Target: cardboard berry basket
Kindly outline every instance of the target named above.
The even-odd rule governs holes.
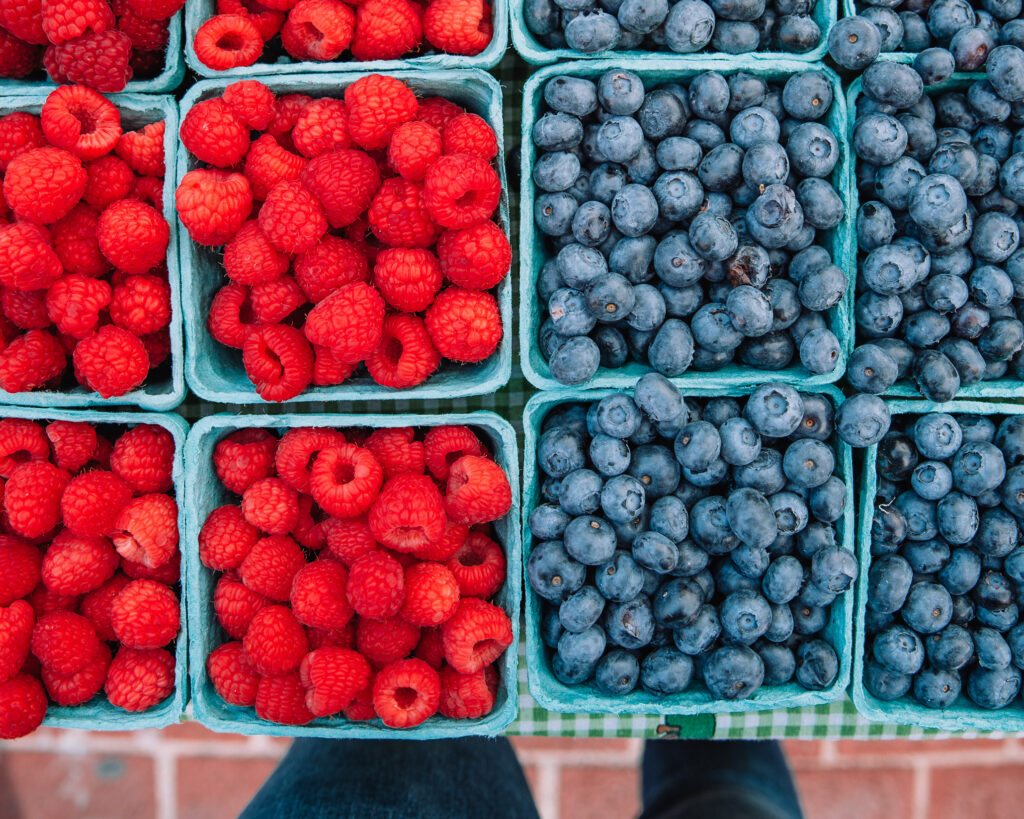
[[[545,67],[532,75],[524,86],[521,163],[521,211],[519,245],[520,267],[520,336],[522,368],[528,381],[543,390],[563,390],[567,388],[553,377],[539,346],[538,333],[546,310],[536,291],[536,281],[543,266],[553,255],[545,246],[545,238],[534,223],[533,213],[538,191],[531,177],[539,152],[532,141],[532,129],[545,107],[543,92],[547,80],[563,74],[595,80],[609,70],[629,70],[639,75],[647,86],[673,81],[686,82],[702,72],[716,71],[728,76],[742,71],[760,77],[769,82],[784,82],[793,74],[812,69],[826,74],[835,98],[824,123],[836,136],[841,154],[831,178],[848,214],[837,227],[827,232],[826,248],[830,249],[835,264],[846,270],[849,288],[840,303],[828,311],[828,325],[840,342],[840,359],[831,372],[815,376],[798,363],[780,371],[767,371],[733,363],[715,372],[688,371],[671,380],[680,388],[742,387],[768,379],[810,388],[837,381],[845,373],[846,359],[852,349],[852,311],[856,269],[853,263],[855,236],[855,205],[851,197],[852,152],[847,141],[846,99],[838,76],[827,67],[786,60],[769,63],[740,59],[715,59],[698,55],[698,59],[629,59],[580,62]],[[601,366],[593,378],[580,387],[625,389],[633,386],[639,377],[653,370],[650,366],[633,361],[613,370]]]
[[[593,402],[622,390],[569,390],[540,393],[529,400],[524,411],[523,531],[525,602],[525,638],[529,691],[539,705],[551,711],[581,713],[688,715],[763,711],[825,704],[843,698],[851,677],[853,630],[853,587],[842,595],[831,605],[829,622],[821,635],[834,647],[839,659],[839,673],[832,685],[821,691],[806,690],[794,681],[781,686],[763,686],[748,699],[730,701],[712,698],[695,669],[693,682],[684,692],[660,697],[639,687],[624,696],[610,696],[601,692],[593,681],[577,685],[566,685],[555,677],[550,667],[549,651],[541,637],[541,600],[532,589],[525,569],[533,543],[529,520],[531,511],[541,503],[540,486],[543,476],[536,465],[537,447],[544,419],[555,408],[568,404]],[[848,551],[854,552],[855,535],[852,449],[833,435],[832,443],[836,456],[836,475],[846,483],[845,509],[842,517],[836,522],[837,542]],[[712,389],[683,389],[684,396],[690,398],[740,397],[750,395],[755,385]],[[835,386],[824,385],[814,388],[800,388],[801,392],[822,394],[837,408],[844,397]]]
[[[594,54],[587,54],[571,48],[550,48],[542,44],[526,25],[522,0],[510,0],[511,20],[511,37],[514,50],[526,61],[535,65],[545,65],[583,59],[613,60],[617,63],[639,59],[657,63],[662,60],[687,59],[698,59],[706,66],[711,60],[740,61],[746,66],[758,64],[774,65],[781,60],[795,60],[818,63],[824,58],[827,52],[827,37],[832,26],[837,20],[838,0],[817,0],[812,16],[822,31],[821,41],[816,47],[806,53],[797,53],[770,51],[745,53],[738,56],[710,50],[689,54],[679,54],[669,51],[634,50],[614,51],[605,51]]]
[[[508,0],[489,0],[492,14],[493,35],[491,41],[483,51],[473,56],[463,56],[440,52],[392,60],[356,61],[350,58],[340,61],[309,61],[295,62],[283,51],[277,62],[258,61],[251,65],[219,71],[211,69],[199,60],[194,47],[195,36],[200,27],[216,13],[216,0],[188,0],[185,10],[185,59],[189,67],[198,75],[205,78],[232,78],[237,79],[258,78],[263,75],[278,76],[305,73],[328,73],[349,70],[389,72],[404,69],[428,70],[458,68],[471,68],[490,69],[497,65],[508,49]],[[425,40],[424,47],[429,47]]]
[[[518,449],[513,426],[492,412],[480,412],[440,415],[391,414],[387,415],[332,414],[240,415],[219,414],[203,418],[192,427],[185,449],[187,468],[185,495],[188,511],[183,542],[183,567],[187,580],[188,615],[190,623],[190,675],[194,717],[213,731],[247,734],[339,738],[433,739],[473,735],[496,736],[514,720],[518,712],[517,683],[522,564],[520,523]],[[387,728],[378,720],[354,723],[341,717],[319,718],[304,726],[283,725],[259,719],[252,708],[227,705],[216,692],[208,676],[206,662],[211,651],[226,640],[213,609],[212,598],[217,574],[199,562],[198,537],[208,514],[217,506],[238,500],[220,483],[211,461],[216,442],[238,429],[261,427],[281,432],[298,427],[366,428],[433,427],[444,425],[468,425],[479,435],[507,475],[512,489],[512,505],[507,515],[494,523],[496,540],[503,546],[507,563],[506,582],[494,600],[510,616],[514,640],[497,663],[500,679],[494,707],[488,715],[474,720],[433,716],[417,727],[406,729]]]
[[[123,131],[130,131],[161,120],[166,122],[164,142],[165,158],[165,173],[163,189],[163,214],[168,223],[170,234],[166,258],[171,297],[172,318],[169,327],[171,352],[168,360],[158,370],[170,372],[157,380],[151,372],[141,387],[123,395],[104,399],[96,392],[77,386],[69,390],[39,390],[11,393],[0,389],[0,403],[49,408],[64,407],[114,407],[132,405],[151,411],[167,411],[176,408],[185,398],[184,359],[181,304],[181,282],[178,263],[178,222],[174,207],[175,176],[178,121],[178,111],[173,97],[129,94],[107,95],[121,113]],[[0,117],[16,111],[26,111],[38,115],[50,91],[44,90],[38,93],[21,95],[0,95]],[[69,355],[67,367],[73,366]]]
[[[193,391],[208,401],[244,404],[265,403],[245,373],[240,350],[231,349],[214,340],[207,329],[207,317],[214,294],[225,282],[221,253],[192,242],[186,229],[178,223],[181,232],[180,253],[183,288],[188,295],[183,301],[187,347],[185,367],[188,382]],[[379,386],[366,375],[353,377],[340,385],[325,387],[311,386],[290,402],[383,400],[392,399],[442,399],[492,393],[509,382],[512,360],[512,278],[510,273],[498,286],[496,295],[504,331],[498,349],[485,361],[467,366],[446,361],[422,384],[402,390]],[[508,236],[510,228],[508,190],[504,159],[502,97],[501,88],[493,77],[480,70],[390,71],[388,73],[407,84],[418,96],[442,95],[484,118],[496,133],[498,144],[497,168],[502,188],[497,221]],[[317,97],[341,97],[346,87],[365,73],[289,75],[260,78],[275,94],[302,93]],[[180,102],[182,119],[197,102],[222,95],[224,88],[235,80],[205,80],[194,85]],[[200,164],[181,146],[177,158],[178,181]]]
[[[188,655],[188,638],[184,573],[182,569],[180,599],[180,630],[173,649],[176,663],[174,692],[156,707],[140,712],[129,712],[111,705],[102,693],[83,705],[71,707],[49,706],[43,725],[56,728],[72,728],[99,731],[117,731],[163,727],[178,722],[189,698],[187,669]],[[179,548],[184,546],[185,520],[185,484],[184,451],[189,424],[178,414],[15,407],[0,407],[0,418],[15,417],[43,423],[56,420],[86,422],[96,425],[114,425],[124,428],[145,424],[159,425],[173,436],[175,446],[173,472],[175,499],[178,505]]]
[[[895,701],[885,702],[870,694],[863,683],[866,645],[866,623],[869,571],[872,561],[871,534],[878,480],[876,470],[878,448],[876,443],[865,450],[863,465],[857,529],[857,552],[860,570],[855,586],[856,604],[853,654],[854,663],[851,690],[851,697],[858,712],[869,720],[950,731],[968,730],[1018,732],[1024,731],[1024,702],[1018,697],[1007,707],[997,710],[988,710],[976,705],[963,692],[952,706],[942,709],[929,708],[918,702],[909,694]],[[1024,404],[958,400],[940,404],[928,401],[888,400],[887,404],[892,415],[920,415],[936,412],[991,416],[1024,415]]]

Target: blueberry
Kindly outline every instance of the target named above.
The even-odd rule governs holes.
[[[804,570],[802,564],[797,558],[790,555],[782,555],[771,562],[763,577],[761,586],[766,598],[773,603],[778,604],[788,603],[796,597],[804,581]]]
[[[914,679],[912,675],[907,674],[895,673],[881,664],[873,661],[868,661],[865,666],[864,681],[865,686],[871,695],[883,701],[892,701],[900,698],[910,691]]]
[[[980,707],[993,710],[1003,708],[1015,699],[1020,691],[1021,681],[1021,671],[1015,667],[993,670],[978,668],[972,671],[968,677],[968,695],[973,702]]]
[[[760,687],[764,678],[764,665],[759,655],[746,646],[728,645],[716,649],[707,659],[703,667],[703,675],[705,683],[713,697],[717,699],[735,700],[750,698]]]
[[[790,605],[794,622],[794,633],[806,636],[818,633],[825,627],[828,621],[829,614],[826,608],[803,604],[793,601]]]
[[[534,216],[536,224],[542,232],[551,236],[561,236],[570,230],[573,217],[578,207],[576,199],[568,193],[559,193],[545,193],[537,197],[534,208]]]
[[[581,11],[578,16],[574,17],[565,25],[564,32],[566,41],[569,47],[588,54],[614,49],[620,40],[621,30],[615,17],[598,10]]]
[[[820,441],[805,438],[794,441],[787,448],[783,458],[783,470],[789,480],[800,488],[811,489],[824,483],[831,475],[835,466],[835,458],[831,449]]]
[[[597,133],[597,148],[609,161],[622,163],[632,159],[639,153],[644,139],[644,134],[638,122],[630,116],[613,116],[603,122]]]
[[[605,111],[616,116],[629,115],[638,111],[643,103],[645,95],[644,83],[638,75],[630,71],[622,70],[613,70],[605,73],[599,78],[597,86],[597,95],[601,105]]]
[[[725,422],[719,430],[720,440],[720,453],[723,460],[730,465],[743,466],[751,463],[757,458],[761,451],[761,438],[750,422],[743,418],[733,418]]]
[[[653,262],[655,270],[664,283],[674,287],[685,287],[696,284],[703,278],[707,263],[699,255],[690,243],[688,235],[680,231],[672,231],[664,236],[658,244],[654,254]],[[666,174],[655,184],[655,194],[658,195],[658,187],[668,174]],[[694,184],[699,185],[694,179]]]
[[[586,578],[586,568],[571,558],[567,552],[562,541],[546,541],[535,546],[531,551],[527,566],[530,583],[536,593],[545,599],[554,602],[559,602],[582,586]]]
[[[574,215],[571,228],[574,240],[585,247],[592,248],[600,246],[610,236],[611,226],[611,215],[607,206],[600,202],[591,200],[581,204]]]
[[[809,497],[809,507],[811,514],[820,521],[830,523],[839,520],[843,515],[846,505],[846,499],[847,487],[843,480],[833,475],[828,478],[823,484],[811,490]]]
[[[906,559],[898,555],[886,555],[872,562],[869,572],[867,606],[874,611],[884,613],[893,613],[902,608],[913,580],[913,571]]]
[[[908,136],[906,129],[898,120],[887,114],[876,113],[858,117],[853,129],[853,148],[858,157],[875,165],[889,165],[902,155],[907,146]]]
[[[567,113],[579,117],[583,117],[594,112],[598,105],[596,86],[592,81],[586,79],[564,75],[553,78],[546,83],[544,90],[544,99],[548,106],[555,111]]]
[[[533,509],[529,517],[529,524],[532,535],[541,540],[553,540],[561,537],[570,518],[560,507],[553,504],[541,504]]]
[[[901,612],[904,622],[920,634],[930,634],[942,630],[952,620],[952,597],[942,585],[921,580],[912,585]]]
[[[948,544],[938,539],[912,542],[903,545],[902,553],[917,575],[933,574],[943,568],[950,559],[950,550]]]
[[[819,328],[808,333],[799,341],[799,352],[801,363],[806,369],[815,374],[822,374],[832,372],[839,360],[841,353],[839,340],[832,331],[826,328]]]
[[[925,658],[924,644],[915,632],[904,626],[894,625],[875,636],[872,646],[873,659],[892,673],[914,675],[921,668]]]
[[[1016,102],[1024,100],[1024,82],[1021,78],[1021,73],[1024,69],[1024,51],[1014,45],[1000,45],[989,52],[986,67],[987,78],[1001,98],[1010,102]]]
[[[641,513],[644,507],[646,495],[643,483],[632,476],[620,475],[607,480],[601,494],[601,503],[602,509],[607,518],[614,523],[627,523]]]
[[[915,677],[913,686],[914,694],[917,700],[927,707],[939,709],[948,707],[954,703],[960,694],[961,686],[960,676],[954,671],[931,668],[926,668]]]
[[[584,336],[577,336],[569,339],[559,346],[552,354],[548,362],[552,377],[563,384],[570,385],[582,384],[590,380],[595,375],[600,364],[600,351],[593,340]]]
[[[650,601],[646,596],[642,594],[632,600],[621,603],[611,603],[605,608],[604,622],[609,642],[622,648],[634,650],[648,645],[654,633],[655,623]]]
[[[647,351],[648,361],[656,371],[670,377],[677,377],[686,371],[691,365],[694,351],[694,340],[690,328],[685,322],[670,318],[664,322],[657,332]]]
[[[664,647],[649,653],[641,665],[640,680],[642,687],[647,691],[660,696],[675,694],[685,690],[693,679],[694,663],[690,657],[673,648]]]
[[[816,639],[802,643],[797,650],[796,658],[797,662],[795,675],[798,683],[806,689],[818,691],[827,689],[836,681],[839,671],[839,660],[834,648],[822,639]]]
[[[675,456],[679,463],[690,470],[699,471],[704,471],[718,458],[721,450],[721,439],[718,430],[711,424],[706,421],[695,421],[683,426],[674,442]]]
[[[794,492],[785,491],[772,494],[768,499],[773,511],[780,535],[792,535],[797,534],[807,527],[809,516],[809,511],[804,498]]]
[[[638,406],[656,423],[673,419],[679,416],[683,410],[683,401],[678,389],[665,377],[656,373],[648,373],[639,379],[634,390],[634,397]]]
[[[624,186],[615,194],[611,206],[611,215],[616,228],[626,237],[638,237],[647,233],[655,224],[659,211],[659,205],[652,191],[643,185],[630,183]],[[610,120],[602,126],[602,130],[614,122]]]
[[[584,467],[586,462],[582,439],[576,431],[567,426],[556,426],[543,433],[538,443],[538,462],[545,474],[555,478],[562,478],[570,472]]]
[[[1000,486],[1006,474],[1005,461],[1002,454],[996,446],[987,442],[981,441],[964,444],[954,455],[951,466],[953,478],[957,488],[966,494],[976,497]]]
[[[696,141],[685,137],[673,136],[660,141],[656,148],[656,159],[659,165],[666,171],[679,170],[691,171],[696,169],[702,157],[702,149]]]
[[[948,466],[941,462],[931,461],[925,461],[916,466],[911,477],[911,485],[915,492],[924,499],[937,501],[943,498],[951,491],[953,484],[952,474]]]
[[[673,630],[673,641],[677,649],[685,655],[694,656],[702,654],[715,643],[721,632],[721,625],[715,607],[706,604],[701,606],[696,616],[691,623]]]
[[[560,506],[569,515],[574,516],[591,514],[597,511],[600,506],[600,495],[603,483],[601,477],[597,473],[587,469],[578,469],[566,475],[562,482],[559,499]]]
[[[565,631],[576,633],[584,632],[595,625],[603,612],[606,600],[594,586],[585,585],[564,600],[559,607],[558,614],[560,622]]]
[[[839,546],[825,546],[816,551],[812,558],[810,576],[812,583],[820,589],[834,593],[839,593],[849,588],[858,576],[858,564],[852,553],[845,550]]]
[[[777,143],[780,133],[780,128],[778,120],[772,112],[762,106],[752,106],[737,113],[733,118],[729,126],[729,132],[731,141],[746,150],[761,142]]]
[[[838,194],[829,182],[823,179],[815,177],[809,177],[800,182],[796,190],[797,198],[803,210],[804,223],[818,230],[828,230],[839,224],[845,216],[845,209],[843,203]]]
[[[768,185],[747,210],[745,220],[745,225],[751,237],[767,248],[776,248],[783,247],[793,239],[803,226],[802,212],[794,191],[785,185]]]
[[[1015,594],[1009,579],[1002,573],[990,569],[984,571],[972,591],[972,597],[979,607],[993,609],[1006,607],[1014,602]]]
[[[744,415],[761,435],[774,438],[786,437],[794,432],[800,424],[803,412],[803,403],[798,393],[789,385],[777,384],[764,384],[756,388],[750,396],[744,408]]]
[[[940,534],[951,544],[962,544],[970,542],[974,538],[979,526],[979,517],[977,501],[970,496],[954,490],[941,499],[936,506],[936,521]]]
[[[599,565],[608,561],[614,553],[616,546],[615,532],[610,524],[601,518],[588,515],[583,515],[573,519],[567,526],[563,536],[565,549],[572,558],[586,565]]]
[[[753,461],[746,465],[740,466],[733,470],[733,480],[736,485],[741,487],[748,486],[757,490],[766,495],[771,495],[782,490],[786,483],[786,479],[782,467],[782,457],[776,449],[763,449]]]

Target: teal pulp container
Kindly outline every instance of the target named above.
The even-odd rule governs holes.
[[[208,401],[243,404],[264,403],[245,374],[239,350],[229,349],[213,339],[205,325],[214,293],[226,283],[220,253],[192,242],[185,227],[181,227],[180,257],[185,294],[186,376],[193,391]],[[497,298],[505,333],[497,350],[485,361],[468,366],[445,361],[434,375],[422,384],[409,389],[399,390],[378,386],[368,376],[354,377],[339,386],[309,388],[291,402],[408,399],[442,399],[492,393],[509,382],[512,359],[512,276],[507,276],[497,288]],[[502,186],[498,221],[508,235],[510,228],[507,183],[503,158],[502,93],[496,79],[480,70],[389,71],[421,96],[441,95],[482,116],[496,132],[499,150],[497,168]],[[261,78],[276,94],[303,93],[315,96],[340,96],[347,86],[365,74],[364,73],[293,75]],[[231,80],[210,80],[195,84],[181,102],[182,118],[199,101],[220,95]],[[182,147],[178,156],[177,174],[179,183],[186,173],[200,164]]]
[[[178,222],[174,207],[175,173],[178,121],[178,107],[171,97],[128,94],[109,95],[121,113],[123,130],[130,131],[163,119],[166,123],[164,142],[166,170],[163,191],[163,214],[170,228],[170,238],[167,253],[168,280],[171,288],[172,319],[169,328],[171,344],[170,375],[160,380],[148,377],[143,386],[124,395],[106,399],[80,386],[65,391],[43,390],[13,393],[0,390],[0,404],[14,404],[37,407],[108,407],[134,405],[153,411],[166,411],[176,408],[185,398],[183,335],[182,331],[181,290],[178,262]],[[0,96],[0,116],[16,111],[27,111],[38,115],[49,91],[31,94]],[[69,355],[68,367],[72,366]]]
[[[895,701],[885,702],[871,695],[864,686],[863,677],[866,664],[866,618],[868,591],[868,575],[872,560],[871,549],[871,533],[877,486],[877,444],[865,450],[858,522],[857,549],[860,571],[856,586],[856,608],[853,674],[851,696],[858,712],[872,721],[910,725],[949,731],[969,730],[1019,732],[1024,731],[1024,705],[1019,697],[1003,710],[988,710],[977,706],[962,694],[952,706],[944,709],[931,709],[919,703],[909,694]],[[989,416],[1023,414],[1023,404],[957,400],[941,404],[925,401],[889,400],[887,404],[892,415],[921,415],[932,412],[958,413]]]
[[[183,544],[183,570],[186,581],[190,635],[191,689],[195,719],[214,731],[248,734],[337,738],[432,739],[472,735],[496,736],[514,720],[518,711],[517,688],[519,628],[521,601],[522,548],[520,533],[518,448],[512,426],[491,412],[444,415],[358,415],[324,414],[267,416],[218,414],[204,418],[194,425],[186,445],[187,470],[185,495],[189,512]],[[285,726],[258,719],[253,708],[226,705],[216,692],[206,672],[207,655],[226,639],[213,610],[212,599],[217,574],[201,564],[198,553],[198,536],[209,513],[219,505],[239,501],[221,485],[211,462],[215,444],[228,434],[242,428],[268,428],[280,432],[296,427],[434,427],[444,425],[467,425],[477,432],[507,474],[513,492],[510,512],[494,524],[496,539],[504,546],[507,563],[507,581],[495,600],[511,617],[514,641],[497,664],[500,680],[494,710],[477,720],[455,720],[436,715],[413,729],[391,729],[376,720],[369,722],[350,722],[341,717],[320,718],[305,726]]]
[[[276,62],[257,62],[252,65],[218,71],[211,69],[199,60],[194,47],[195,36],[200,27],[216,13],[216,0],[188,0],[185,12],[185,58],[189,66],[199,77],[246,79],[295,74],[328,73],[349,70],[390,73],[397,70],[410,69],[430,70],[460,68],[490,69],[498,64],[508,47],[508,0],[494,0],[491,4],[493,35],[490,43],[479,55],[463,56],[437,52],[418,57],[360,62],[353,60],[322,62],[312,61],[294,62],[286,53]],[[424,47],[430,46],[424,41]]]
[[[520,336],[522,368],[527,379],[538,388],[560,390],[566,387],[553,378],[539,346],[538,333],[546,311],[536,292],[536,280],[545,262],[551,257],[532,217],[537,191],[531,176],[538,152],[531,139],[533,126],[544,110],[543,92],[546,82],[554,76],[567,75],[595,79],[609,70],[629,70],[638,74],[648,86],[675,80],[685,81],[706,70],[716,70],[727,75],[744,71],[774,82],[783,82],[791,75],[812,68],[805,63],[783,60],[767,63],[741,59],[715,61],[704,56],[694,60],[674,59],[628,59],[579,62],[542,68],[525,83],[523,104],[520,242]],[[839,141],[841,155],[831,178],[846,207],[847,217],[834,229],[828,232],[827,243],[835,263],[847,272],[849,287],[842,301],[828,312],[828,324],[841,343],[841,357],[831,372],[815,376],[798,363],[773,373],[733,364],[712,373],[688,371],[672,381],[681,387],[742,387],[768,378],[810,388],[837,381],[845,371],[846,358],[852,349],[852,311],[855,276],[855,222],[853,216],[856,209],[852,195],[852,153],[847,140],[846,100],[838,76],[825,66],[814,66],[828,77],[835,99],[825,122]],[[652,367],[632,362],[617,369],[600,368],[585,388],[629,388]]]
[[[176,662],[174,692],[154,708],[141,712],[129,712],[111,705],[101,693],[88,702],[74,707],[49,706],[43,725],[57,728],[71,728],[98,731],[117,731],[164,727],[178,721],[188,701],[188,641],[185,580],[182,575],[180,598],[180,632],[172,649]],[[41,423],[57,420],[90,423],[96,425],[115,425],[122,430],[142,424],[159,425],[173,436],[175,446],[173,470],[174,489],[178,508],[178,528],[182,536],[178,545],[183,548],[186,512],[184,501],[184,449],[189,426],[183,418],[175,414],[13,407],[0,407],[0,417],[24,418]]]
[[[653,714],[693,714],[759,711],[817,705],[841,699],[850,681],[853,611],[852,590],[840,596],[832,606],[824,637],[836,650],[840,663],[838,676],[830,687],[821,691],[808,691],[794,682],[781,686],[764,686],[748,699],[732,701],[715,700],[697,678],[686,691],[671,696],[657,696],[639,688],[621,698],[603,694],[592,681],[574,687],[560,682],[551,671],[548,650],[540,637],[541,601],[532,590],[524,568],[525,598],[525,634],[529,689],[538,704],[551,711],[576,713]],[[611,390],[567,390],[537,394],[527,403],[524,414],[523,529],[524,567],[534,542],[529,523],[529,514],[540,502],[540,484],[543,477],[536,465],[537,446],[544,418],[555,408],[565,404],[594,402],[617,391]],[[844,515],[836,524],[838,540],[846,550],[853,551],[855,539],[852,454],[849,446],[836,440],[833,444],[836,454],[836,473],[847,485]],[[685,389],[684,396],[696,398],[750,395],[754,386],[713,389]],[[803,390],[823,394],[838,408],[844,397],[834,386],[824,385],[820,388]]]

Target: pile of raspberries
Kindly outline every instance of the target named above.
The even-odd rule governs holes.
[[[11,417],[0,420],[0,490],[3,500],[0,533],[0,739],[12,739],[32,732],[43,722],[49,701],[59,706],[78,706],[103,692],[110,704],[130,712],[146,711],[167,698],[175,688],[174,642],[179,632],[179,580],[178,511],[172,484],[174,441],[167,429],[154,425],[96,428],[91,423],[56,420],[44,425],[27,419]]]
[[[229,281],[213,296],[207,326],[214,340],[241,351],[245,372],[264,401],[287,401],[311,386],[337,385],[351,377],[362,363],[375,383],[400,390],[424,382],[445,359],[465,363],[482,362],[494,352],[504,335],[498,303],[491,291],[504,279],[511,265],[511,248],[503,229],[492,220],[501,198],[500,178],[493,164],[498,152],[497,136],[485,120],[440,97],[420,99],[398,78],[373,74],[356,80],[344,91],[344,100],[291,94],[278,97],[257,80],[229,84],[221,96],[200,101],[185,115],[179,131],[183,145],[206,166],[186,173],[176,193],[179,218],[197,244],[223,248],[223,268]]]
[[[150,77],[158,75],[164,67],[171,18],[182,9],[186,0],[3,0],[0,4],[0,77],[22,79],[44,67],[53,82],[81,84],[105,93],[121,92],[133,77]]]
[[[426,42],[428,46],[448,54],[474,56],[483,51],[491,41],[493,33],[491,6],[484,0],[428,0],[422,3],[411,0],[297,0],[217,0],[217,14],[205,22],[196,33],[194,47],[197,58],[210,69],[221,70],[252,65],[268,50],[267,61],[273,61],[281,49],[295,61],[337,61],[347,50],[354,61],[393,60],[418,53]]]
[[[369,429],[292,428],[279,439],[266,428],[243,428],[217,442],[212,462],[223,485],[241,500],[212,510],[199,534],[199,556],[205,567],[220,572],[211,603],[228,639],[208,656],[207,671],[215,690],[229,705],[253,707],[258,718],[282,724],[303,725],[316,718],[341,715],[350,721],[379,718],[387,727],[415,727],[436,713],[449,718],[480,718],[493,708],[499,683],[495,662],[513,641],[512,625],[504,609],[489,602],[505,583],[506,559],[488,524],[508,513],[512,498],[508,479],[476,434],[465,426],[439,426],[422,433],[412,428]]]
[[[81,85],[59,87],[48,96],[39,116],[19,111],[0,118],[0,172],[2,176],[0,219],[0,388],[11,394],[38,389],[65,389],[78,384],[106,398],[121,396],[143,385],[150,371],[170,357],[171,291],[166,263],[170,232],[162,210],[165,121],[158,121],[136,131],[123,132],[119,110],[99,92]]]

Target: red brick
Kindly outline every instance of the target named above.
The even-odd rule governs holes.
[[[217,758],[183,757],[178,759],[177,774],[178,815],[190,819],[232,819],[238,815],[277,765],[273,760],[259,759],[238,760]]]
[[[842,740],[834,743],[840,756],[897,756],[904,757],[915,754],[938,754],[956,752],[990,752],[1006,750],[1008,746],[1005,740],[951,738],[949,739],[925,739],[915,740],[907,739],[873,740],[868,741],[856,740]]]
[[[168,726],[162,730],[161,737],[169,739],[180,740],[201,741],[205,740],[212,741],[245,741],[246,737],[236,734],[226,734],[214,732],[195,721],[188,721]]]
[[[26,752],[0,755],[0,816],[22,819],[82,819],[100,817],[132,817],[136,819],[150,819],[155,816],[155,780],[152,760],[141,756],[78,754],[44,754]]]
[[[560,816],[575,819],[607,819],[611,817],[624,817],[635,816],[640,813],[639,772],[635,766],[621,768],[591,767],[567,767],[562,769],[560,801]]]
[[[624,753],[630,749],[630,739],[622,738],[554,737],[535,736],[520,736],[509,738],[516,751],[582,752],[613,752]]]
[[[831,819],[864,819],[868,817],[884,817],[888,819],[909,819],[913,813],[913,773],[908,770],[840,770],[798,770],[795,775],[805,815],[809,817],[827,817]]]
[[[540,771],[537,765],[525,765],[523,769],[524,774],[535,800],[538,798],[538,790]]]
[[[821,756],[823,741],[794,739],[782,741],[782,746],[786,756],[790,760],[795,762],[808,759],[817,759]]]
[[[986,767],[962,767],[933,771],[931,779],[929,819],[961,819],[965,817],[976,817],[980,819],[1018,819],[1021,815],[1021,804],[1024,800],[1024,764]]]

